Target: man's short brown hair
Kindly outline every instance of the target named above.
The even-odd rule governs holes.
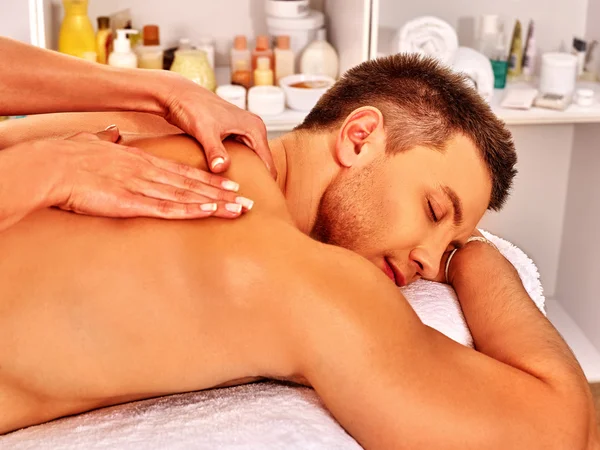
[[[377,107],[382,112],[387,136],[387,151],[391,153],[407,150],[418,145],[443,150],[446,143],[455,133],[461,133],[470,138],[479,150],[492,178],[492,192],[488,209],[499,210],[505,202],[515,175],[516,154],[511,134],[473,87],[468,85],[463,76],[442,65],[433,59],[413,54],[400,54],[365,62],[349,70],[320,100],[297,129],[313,131],[332,130],[340,126],[352,111],[363,106]]]

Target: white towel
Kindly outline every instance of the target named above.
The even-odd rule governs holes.
[[[438,18],[431,16],[422,16],[408,22],[396,33],[391,46],[393,52],[400,53],[418,53],[434,57],[449,66],[453,63],[458,46],[458,37],[456,32],[453,27],[446,22]]]
[[[455,292],[449,285],[420,280],[401,289],[403,293],[423,323],[441,332],[457,342],[473,348],[473,341]],[[545,300],[537,268],[531,259],[520,249],[509,242],[483,230],[480,230],[484,236],[495,244],[499,250],[515,267],[526,290],[538,308],[545,314]]]
[[[491,102],[494,92],[494,75],[490,60],[484,55],[471,48],[465,47],[459,47],[455,55],[453,66],[454,70],[464,74],[473,82],[474,86],[478,92],[488,103]]]
[[[249,449],[324,450],[356,450],[361,448],[333,418],[312,389],[288,386],[272,382],[176,395],[115,406],[25,429],[0,438],[0,449],[25,450],[59,449],[64,450],[112,449],[142,450],[151,449],[204,449],[245,450]],[[454,291],[449,286],[426,281],[420,281],[402,289],[405,295],[424,323],[435,328],[460,343],[472,346],[473,342],[467,327]],[[483,232],[516,268],[526,289],[537,306],[544,311],[544,299],[536,266],[521,250],[504,240]]]

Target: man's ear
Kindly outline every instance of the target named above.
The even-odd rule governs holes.
[[[340,165],[349,168],[360,162],[368,162],[374,159],[385,147],[385,135],[383,125],[383,117],[381,111],[377,108],[369,106],[365,106],[354,110],[346,119],[340,128],[336,142],[335,155]]]

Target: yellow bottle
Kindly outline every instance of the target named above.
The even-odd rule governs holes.
[[[268,57],[257,57],[257,67],[254,73],[254,82],[255,86],[272,86],[274,82],[274,76],[273,72],[270,66],[272,60]]]
[[[59,35],[58,50],[63,53],[83,58],[86,52],[94,53],[96,49],[95,34],[92,24],[87,15],[88,5],[88,0],[62,0],[65,12],[65,15],[60,30]]]
[[[113,46],[112,43],[113,39],[112,35],[112,31],[110,28],[110,21],[109,17],[102,16],[98,18],[98,31],[96,37],[96,45],[97,61],[103,64],[107,64],[108,57],[112,51]]]

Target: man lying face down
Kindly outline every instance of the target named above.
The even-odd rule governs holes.
[[[597,443],[591,398],[584,375],[565,343],[528,297],[514,269],[494,248],[481,242],[466,243],[487,208],[501,208],[515,173],[516,156],[509,132],[473,90],[465,86],[461,78],[430,60],[401,55],[364,63],[348,72],[322,99],[298,129],[270,143],[279,175],[274,182],[258,158],[239,143],[227,142],[233,165],[227,176],[241,183],[241,194],[256,201],[252,211],[234,222],[212,219],[179,222],[150,219],[117,220],[89,217],[52,209],[37,211],[0,235],[0,429],[1,433],[96,408],[145,398],[271,378],[312,385],[337,420],[364,448],[503,448],[590,448]],[[397,287],[421,278],[445,280],[439,266],[447,251],[464,245],[453,258],[447,278],[457,292],[477,350],[466,348],[421,323]],[[127,113],[116,118],[121,130],[147,134],[129,137],[129,143],[153,154],[201,168],[207,167],[197,142],[146,116]],[[26,118],[4,128],[14,137],[29,138],[99,129],[109,116],[100,114]]]

